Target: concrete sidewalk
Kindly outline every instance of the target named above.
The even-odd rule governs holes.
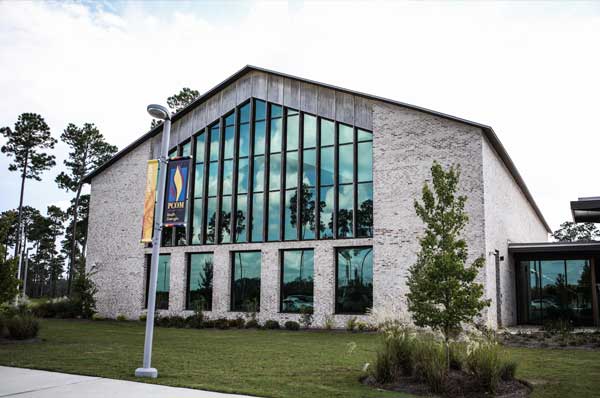
[[[16,368],[0,366],[0,397],[39,398],[43,397],[54,398],[80,398],[85,397],[96,398],[105,397],[118,398],[122,397],[131,398],[143,397],[148,398],[242,398],[247,396],[220,393],[134,382],[102,378],[73,375],[62,373]]]

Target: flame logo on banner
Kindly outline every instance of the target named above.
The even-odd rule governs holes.
[[[183,177],[179,166],[177,166],[173,179],[174,184],[176,192],[175,195],[175,201],[179,201],[181,196],[183,184]]]

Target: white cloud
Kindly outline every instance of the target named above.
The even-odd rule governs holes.
[[[494,126],[553,228],[570,217],[568,201],[582,195],[600,195],[596,174],[596,149],[600,141],[597,124],[600,59],[600,3],[522,3],[278,2],[252,3],[221,2],[183,3],[135,2],[108,4],[0,2],[0,119],[2,125],[12,126],[20,113],[27,111],[43,114],[57,138],[68,122],[95,122],[110,141],[122,148],[148,129],[149,119],[145,112],[146,103],[160,101],[185,86],[205,91],[248,63],[420,105]],[[52,183],[57,170],[47,174],[44,183],[28,182],[26,202],[37,207],[69,198]],[[0,209],[15,207],[18,200],[18,176],[6,170],[7,159],[0,156]],[[59,145],[56,156],[61,164],[67,149]]]

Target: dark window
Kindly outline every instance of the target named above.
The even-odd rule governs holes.
[[[231,311],[247,311],[254,307],[258,312],[260,305],[261,260],[261,251],[246,251],[244,252],[233,252],[232,255],[232,278],[231,301]]]
[[[213,279],[213,253],[194,253],[189,255],[187,275],[188,280],[187,287],[187,292],[186,309],[193,310],[200,308],[205,311],[212,311]]]
[[[355,247],[351,248],[338,248],[336,262],[336,296],[335,300],[336,308],[336,313],[359,314],[365,313],[368,308],[372,308],[373,302],[373,256],[371,247]]]
[[[312,249],[303,249],[301,250],[286,250],[282,251],[282,269],[281,302],[281,311],[288,313],[296,313],[301,312],[303,308],[313,313],[313,292],[314,288],[313,284],[314,276],[314,253]]]
[[[170,254],[161,254],[159,256],[156,293],[156,300],[155,309],[168,309],[169,303],[170,272]],[[148,297],[150,277],[151,261],[151,255],[146,255],[146,275],[145,308],[148,306]]]

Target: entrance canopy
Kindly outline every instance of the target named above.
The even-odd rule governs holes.
[[[571,209],[574,222],[587,222],[600,223],[600,197],[586,197],[584,198],[580,198],[576,201],[570,201]]]

